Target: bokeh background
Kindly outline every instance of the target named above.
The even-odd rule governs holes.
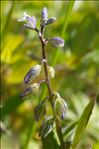
[[[47,93],[42,85],[40,89],[38,95],[33,95],[31,99],[29,97],[23,101],[18,97],[25,87],[23,80],[26,73],[33,65],[40,63],[41,57],[41,46],[37,36],[35,32],[25,29],[22,24],[17,21],[22,15],[25,11],[31,15],[35,16],[37,19],[37,26],[39,27],[41,16],[41,12],[43,7],[47,7],[49,16],[50,17],[56,16],[57,20],[56,22],[46,27],[45,37],[61,36],[65,40],[65,44],[64,48],[54,48],[48,45],[47,50],[48,60],[49,64],[55,68],[56,73],[55,77],[52,81],[53,90],[58,91],[60,94],[66,101],[68,105],[68,109],[67,120],[63,124],[63,132],[64,140],[72,140],[73,135],[75,128],[67,134],[66,129],[70,124],[77,121],[88,102],[92,94],[99,93],[99,0],[95,1],[29,1],[1,1],[1,58],[1,103],[0,107],[1,111],[1,134],[2,138],[1,143],[1,149],[19,149],[23,148],[34,149],[55,149],[56,142],[51,133],[48,137],[45,142],[39,138],[38,133],[40,124],[35,122],[33,112],[34,107],[40,102]],[[78,149],[89,149],[90,147],[93,149],[99,149],[99,96],[98,94],[96,103],[91,118],[79,144]],[[44,144],[43,148],[41,142],[45,143]],[[50,109],[48,111],[50,114]]]

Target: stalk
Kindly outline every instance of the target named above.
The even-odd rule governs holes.
[[[53,115],[55,119],[55,121],[56,129],[59,141],[60,141],[61,149],[65,149],[65,144],[63,139],[61,127],[58,125],[58,121],[55,116],[53,106],[53,94],[50,78],[48,72],[48,63],[47,59],[46,46],[46,42],[44,38],[43,37],[43,32],[42,32],[40,37],[39,38],[41,42],[42,48],[42,60],[44,60],[43,64],[44,68],[45,75],[46,81],[45,79],[47,87],[49,96],[49,102],[50,102],[53,113]],[[43,30],[45,29],[40,29]]]

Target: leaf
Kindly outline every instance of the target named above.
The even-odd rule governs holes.
[[[65,136],[69,133],[74,129],[78,122],[79,121],[75,121],[70,124],[69,125],[66,129],[64,133],[64,137]]]
[[[72,145],[72,149],[75,149],[79,142],[81,137],[82,136],[87,125],[92,112],[94,105],[95,105],[96,97],[93,97],[85,108],[79,120],[77,128],[75,134]]]

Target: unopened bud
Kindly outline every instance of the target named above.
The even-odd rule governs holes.
[[[50,118],[50,119],[44,121],[40,129],[39,136],[44,138],[53,130],[54,126],[54,118]]]
[[[54,17],[50,18],[46,21],[46,23],[44,24],[48,25],[56,21],[56,18]]]
[[[40,104],[35,107],[34,112],[34,116],[36,121],[39,121],[41,118],[42,120],[42,118],[46,113],[45,103],[43,102],[40,103]]]
[[[33,67],[32,67],[26,75],[24,79],[25,84],[26,84],[31,81],[33,80],[40,75],[41,69],[41,65],[37,65]]]
[[[54,47],[59,47],[57,46],[63,47],[64,45],[64,40],[59,37],[55,37],[48,39],[48,42]]]
[[[66,101],[62,99],[58,93],[56,93],[56,99],[54,108],[56,115],[57,116],[61,118],[61,119],[65,119],[67,114],[67,106]]]
[[[53,67],[52,66],[48,66],[48,70],[51,77],[52,78],[56,77],[55,76],[55,71]]]
[[[46,21],[48,18],[47,8],[45,6],[42,11],[42,21]]]

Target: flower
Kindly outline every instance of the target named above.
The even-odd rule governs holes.
[[[42,21],[46,21],[48,18],[47,8],[45,6],[42,11]]]
[[[17,20],[20,22],[26,22],[26,24],[24,24],[25,27],[31,29],[35,30],[36,26],[36,20],[34,16],[32,16],[32,17],[25,12],[24,11],[23,17],[22,17],[19,19]]]
[[[37,92],[39,88],[39,84],[38,83],[34,83],[34,84],[29,86],[20,94],[20,98],[23,98],[32,92],[36,93]]]
[[[40,75],[41,69],[41,65],[36,65],[30,69],[26,75],[24,79],[25,84],[26,84],[31,81],[33,80]]]
[[[54,47],[59,47],[57,46],[64,47],[64,40],[62,38],[58,37],[54,37],[49,39],[48,38],[49,43]]]

